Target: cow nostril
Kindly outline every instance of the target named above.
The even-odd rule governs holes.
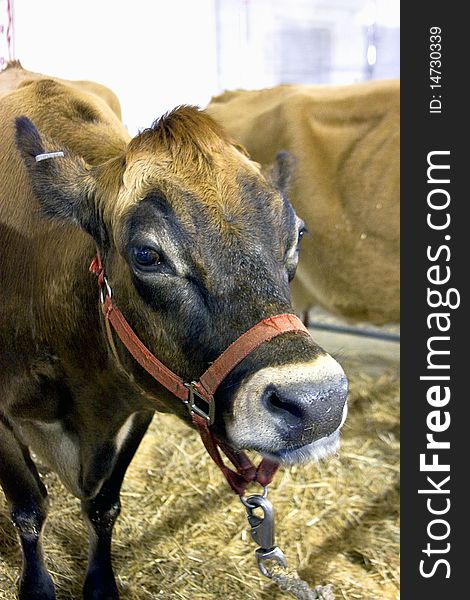
[[[301,423],[304,415],[301,409],[295,404],[292,401],[284,400],[274,391],[269,391],[264,398],[264,402],[266,407],[271,414],[277,415],[290,425],[297,425]]]

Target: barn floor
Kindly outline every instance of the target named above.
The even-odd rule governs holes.
[[[350,379],[349,416],[343,430],[341,453],[325,464],[283,468],[271,486],[270,497],[277,511],[277,540],[290,562],[310,584],[333,584],[336,599],[395,600],[399,597],[399,431],[398,344],[394,342],[377,342],[352,336],[319,332],[318,341],[339,357]],[[255,544],[250,541],[244,510],[222,480],[220,473],[207,456],[197,435],[171,416],[157,415],[126,477],[122,492],[123,511],[114,531],[114,563],[123,600],[142,600],[150,598],[193,600],[264,600],[290,598],[258,573],[254,555]],[[79,599],[87,553],[85,529],[80,519],[79,503],[67,493],[54,474],[41,469],[51,497],[51,516],[46,527],[44,544],[49,568],[55,580],[59,599]],[[4,496],[0,493],[0,600],[12,600],[15,596],[21,558],[15,532],[9,521]]]

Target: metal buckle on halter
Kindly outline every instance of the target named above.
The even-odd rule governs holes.
[[[112,296],[112,290],[107,279],[107,277],[103,277],[103,282],[104,282],[102,286],[100,286],[100,298],[101,304],[105,304],[104,303],[106,296],[108,296],[110,300]],[[105,291],[106,289],[106,293],[105,295]]]
[[[215,402],[207,402],[207,400],[204,396],[200,394],[196,387],[197,383],[195,380],[190,383],[184,383],[185,387],[187,387],[189,391],[189,399],[185,403],[187,404],[190,414],[195,413],[200,416],[206,419],[209,425],[213,424],[215,417]],[[208,407],[208,412],[205,412],[201,407],[196,404],[196,397],[202,399]]]

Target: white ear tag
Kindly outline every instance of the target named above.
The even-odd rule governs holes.
[[[35,158],[36,162],[40,162],[40,161],[52,158],[60,157],[64,157],[64,152],[60,151],[56,151],[58,152],[53,152],[40,154],[36,155]]]

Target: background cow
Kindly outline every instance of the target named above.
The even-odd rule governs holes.
[[[78,85],[25,72],[16,64],[0,75],[15,83],[0,96],[0,240],[2,251],[0,261],[0,477],[22,545],[24,559],[20,598],[54,599],[54,585],[44,565],[41,548],[41,533],[47,513],[47,493],[29,453],[29,446],[57,472],[68,489],[82,501],[82,511],[90,531],[90,554],[84,590],[85,598],[117,598],[110,554],[112,529],[119,510],[120,483],[156,408],[173,412],[190,424],[189,410],[137,364],[116,338],[114,353],[105,334],[95,278],[87,269],[98,249],[106,267],[113,298],[147,348],[187,382],[197,378],[224,349],[261,319],[291,310],[289,282],[295,274],[303,225],[286,198],[284,164],[281,159],[268,178],[208,115],[188,106],[173,111],[131,140],[116,115],[116,111],[87,85]],[[324,456],[337,449],[339,430],[345,418],[347,382],[340,366],[307,336],[293,333],[279,336],[254,351],[230,373],[216,393],[215,434],[236,450],[246,447],[288,462]],[[61,150],[65,156],[47,157],[44,153]]]
[[[280,148],[289,150],[299,160],[290,195],[293,205],[305,222],[310,234],[305,237],[297,275],[292,286],[294,307],[301,313],[317,303],[340,315],[379,324],[399,321],[399,83],[394,81],[376,81],[346,86],[285,85],[258,91],[230,91],[212,99],[207,111],[247,148],[253,158],[264,165],[270,165]]]

